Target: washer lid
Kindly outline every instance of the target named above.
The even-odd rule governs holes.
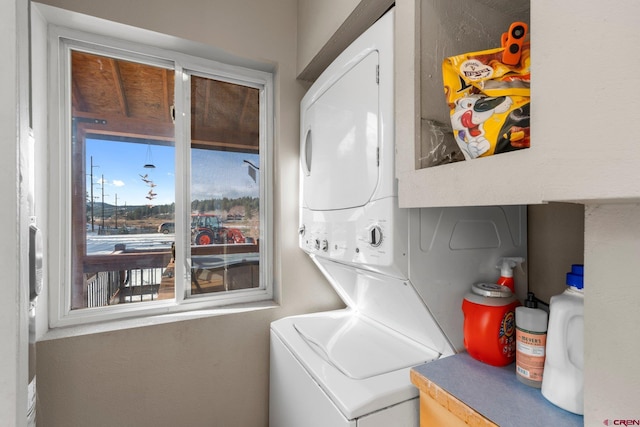
[[[349,378],[356,379],[366,379],[374,376],[424,363],[426,359],[436,359],[439,354],[424,347],[399,334],[393,333],[385,327],[362,316],[354,315],[346,317],[326,318],[303,317],[295,320],[294,327],[306,342],[315,350],[317,354]]]
[[[272,340],[276,339],[281,342],[304,368],[312,379],[345,416],[349,420],[416,398],[419,390],[410,382],[410,368],[438,358],[437,353],[412,341],[388,328],[377,326],[377,322],[366,319],[351,309],[334,311],[309,314],[278,319],[271,324]],[[323,343],[325,350],[310,340]],[[357,337],[361,332],[367,339]],[[308,338],[303,336],[300,330],[304,331]],[[327,354],[331,354],[331,363]],[[353,378],[358,375],[364,378]]]

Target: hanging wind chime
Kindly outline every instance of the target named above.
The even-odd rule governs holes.
[[[144,183],[150,187],[149,191],[145,197],[149,200],[149,207],[153,206],[151,203],[157,195],[154,191],[154,187],[157,185],[148,177],[148,173],[144,175],[140,175]],[[149,141],[147,144],[147,149],[145,163],[143,167],[146,169],[155,169],[156,167],[153,162],[151,148]]]
[[[155,169],[155,165],[153,163],[151,148],[150,143],[147,144],[146,160],[144,166],[144,168],[149,169]]]

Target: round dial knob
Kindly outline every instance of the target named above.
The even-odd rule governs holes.
[[[379,247],[382,242],[383,238],[383,234],[381,229],[377,224],[370,229],[369,234],[369,244],[374,247]]]
[[[321,247],[322,251],[327,252],[329,247],[328,241],[326,239],[321,241]]]

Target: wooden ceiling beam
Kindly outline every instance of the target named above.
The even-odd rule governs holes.
[[[77,131],[88,136],[92,135],[111,136],[119,138],[149,140],[171,143],[175,140],[174,128],[173,124],[158,122],[142,121],[137,119],[123,118],[119,116],[113,117],[88,113],[76,112],[73,116],[94,120],[105,120],[106,124],[91,122],[77,122]],[[248,135],[242,136],[238,134],[231,136],[227,134],[226,136],[218,135],[222,138],[213,138],[209,135],[206,139],[192,139],[191,148],[221,150],[252,153],[259,153],[259,138]]]
[[[173,141],[175,138],[175,128],[173,123],[160,122],[156,121],[146,121],[138,119],[125,118],[121,116],[112,116],[74,111],[74,117],[80,117],[90,119],[105,120],[106,124],[79,122],[77,126],[82,128],[87,134],[110,135],[126,138],[139,139],[146,139],[168,141]]]
[[[191,148],[200,149],[217,150],[241,152],[256,154],[260,153],[258,147],[226,142],[203,140],[191,140]]]
[[[208,119],[207,114],[210,111],[212,102],[211,97],[211,93],[212,79],[205,79],[206,83],[205,97],[203,105],[197,105],[201,111],[197,111],[202,115],[196,114],[197,117],[199,115],[202,119],[202,124],[198,123],[197,126],[204,125]],[[196,99],[196,103],[200,100]],[[213,101],[216,102],[215,98]]]
[[[72,92],[72,105],[77,106],[78,109],[83,110],[87,110],[87,106],[79,86],[78,87],[78,82],[74,79],[72,79],[72,83],[73,87]]]
[[[246,114],[251,105],[250,104],[250,93],[248,90],[245,95],[244,101],[242,107],[239,120],[238,122],[241,124],[244,124],[246,119]]]
[[[257,133],[249,132],[244,132],[240,130],[230,129],[216,129],[211,127],[201,128],[196,127],[196,129],[192,129],[191,140],[223,142],[227,144],[234,144],[242,146],[253,147],[258,148],[259,144],[259,136]]]
[[[110,59],[109,63],[110,62],[113,73],[114,86],[114,90],[117,97],[123,113],[126,117],[130,117],[130,113],[128,103],[120,70],[119,62],[114,59]]]

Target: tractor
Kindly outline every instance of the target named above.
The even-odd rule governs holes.
[[[191,231],[193,243],[197,245],[224,244],[230,244],[245,243],[246,239],[242,232],[236,228],[228,228],[223,226],[219,216],[211,214],[192,214],[191,223]]]

